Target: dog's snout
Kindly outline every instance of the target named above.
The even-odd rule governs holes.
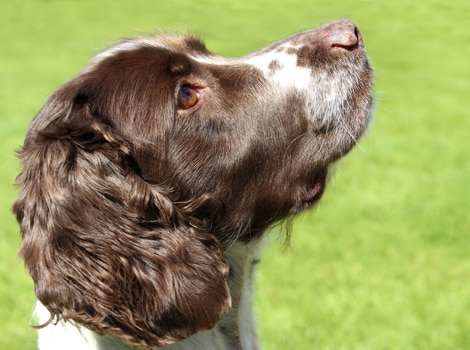
[[[351,50],[363,44],[361,35],[358,29],[354,23],[348,20],[343,20],[334,23],[324,28],[324,38],[327,44],[332,48],[341,48]]]

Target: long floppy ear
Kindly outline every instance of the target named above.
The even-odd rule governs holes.
[[[87,103],[76,98],[66,99],[67,93],[62,92],[54,94],[33,122],[20,155],[24,168],[17,180],[20,192],[13,208],[21,227],[22,237],[21,255],[34,280],[36,295],[52,314],[50,322],[73,320],[101,334],[117,335],[133,345],[146,347],[163,346],[188,337],[201,330],[213,328],[230,306],[230,296],[227,280],[228,268],[222,257],[221,247],[216,238],[191,222],[191,215],[168,199],[168,190],[148,183],[143,179],[124,139],[113,127],[95,117]]]

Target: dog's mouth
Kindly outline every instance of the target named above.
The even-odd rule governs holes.
[[[317,202],[322,196],[324,192],[326,186],[328,175],[328,168],[324,167],[315,172],[312,176],[305,191],[303,198],[303,202],[307,204],[307,205],[311,205]]]

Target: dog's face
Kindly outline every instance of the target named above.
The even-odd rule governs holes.
[[[199,216],[207,218],[219,238],[231,238],[234,228],[242,223],[240,234],[262,232],[268,224],[306,208],[319,199],[325,186],[328,166],[352,148],[366,127],[370,115],[372,75],[360,35],[347,32],[347,28],[327,29],[301,33],[240,59],[227,59],[210,54],[200,41],[187,37],[159,37],[122,43],[100,54],[72,86],[70,99],[79,97],[82,104],[89,105],[91,115],[98,115],[123,134],[130,144],[131,152],[146,180],[177,189],[174,201],[189,201],[204,195],[211,195]]]
[[[221,248],[236,239],[247,241],[257,237],[272,223],[309,207],[321,197],[328,177],[328,166],[352,149],[367,127],[371,113],[373,76],[360,34],[350,22],[343,21],[319,29],[297,34],[242,58],[228,59],[211,54],[200,41],[190,37],[156,37],[126,41],[102,52],[76,77],[53,94],[31,125],[22,154],[24,169],[18,180],[20,192],[15,208],[23,233],[22,254],[35,281],[37,295],[55,317],[75,320],[100,333],[117,334],[133,344],[160,346],[186,337],[217,322],[231,303],[225,281],[227,269],[221,255]]]

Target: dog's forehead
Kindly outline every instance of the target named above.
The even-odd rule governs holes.
[[[280,89],[289,88],[294,88],[299,91],[306,91],[310,83],[310,67],[300,67],[298,63],[297,50],[302,44],[293,36],[274,43],[242,57],[226,57],[213,54],[207,50],[203,42],[195,37],[186,35],[156,35],[150,37],[125,40],[101,52],[92,59],[85,71],[93,69],[102,62],[126,52],[136,52],[143,48],[154,48],[161,52],[181,54],[193,61],[210,69],[217,67],[217,71],[223,70],[227,72],[236,68],[239,72],[244,71],[250,76],[255,71],[273,84],[278,84]]]
[[[211,53],[207,49],[202,41],[194,36],[186,35],[155,35],[150,37],[138,38],[124,40],[98,53],[90,62],[92,66],[106,59],[117,55],[123,52],[135,51],[145,47],[150,48],[157,48],[165,50],[169,52],[189,54],[197,56],[211,56]]]
[[[272,57],[284,54],[289,55],[291,59],[295,55],[296,49],[303,45],[294,39],[296,35],[284,39],[267,46],[245,56],[232,58],[216,55],[209,51],[202,40],[192,35],[156,35],[147,37],[128,39],[120,42],[98,53],[91,61],[93,65],[105,59],[116,55],[122,52],[137,50],[144,47],[149,47],[165,49],[171,52],[184,54],[202,63],[221,64],[226,64],[232,62],[240,63],[241,61],[250,63],[254,63],[258,62],[260,57],[264,57],[268,56]],[[275,66],[271,65],[271,69]]]

